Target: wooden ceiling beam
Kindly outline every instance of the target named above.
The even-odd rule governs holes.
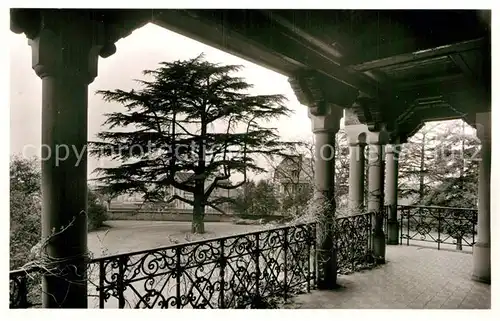
[[[426,79],[413,80],[401,82],[397,84],[397,89],[401,90],[405,90],[412,89],[423,86],[428,86],[437,83],[451,83],[455,84],[460,83],[464,83],[465,79],[463,74],[452,74],[446,76],[426,78]]]
[[[350,69],[361,72],[365,72],[371,70],[411,62],[418,61],[441,56],[448,56],[448,55],[481,48],[485,46],[486,42],[484,38],[481,38],[472,40],[441,46],[435,48],[422,50],[414,52],[373,60],[349,66]]]
[[[155,15],[150,21],[155,24],[210,46],[229,53],[269,69],[286,76],[301,68],[306,68],[306,65],[300,63],[300,62],[266,50],[257,44],[247,41],[238,34],[220,24],[218,25],[198,16],[197,13],[185,10],[155,10]]]
[[[221,11],[213,10],[165,10],[155,17],[155,23],[159,25],[196,39],[207,44],[232,53],[238,56],[290,76],[291,70],[280,70],[279,62],[271,66],[263,64],[261,55],[280,57],[281,61],[287,61],[291,64],[297,66],[296,70],[304,68],[318,71],[328,77],[332,81],[352,87],[374,97],[378,96],[383,89],[376,81],[364,75],[351,72],[340,66],[333,55],[322,50],[276,22],[271,20],[259,11],[253,10],[225,10]],[[249,52],[248,47],[253,48]]]
[[[307,32],[293,23],[273,12],[268,10],[260,10],[265,16],[274,21],[291,32],[299,36],[305,41],[316,46],[323,51],[328,54],[338,59],[342,59],[345,54],[338,50],[333,46],[325,43],[321,40]]]

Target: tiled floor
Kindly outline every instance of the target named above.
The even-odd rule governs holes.
[[[490,285],[475,282],[471,280],[472,263],[472,254],[411,246],[388,246],[386,256],[387,263],[374,269],[345,276],[339,276],[339,289],[332,291],[316,291],[296,297],[289,308],[307,308],[334,309],[339,308],[358,309],[367,308],[396,309],[400,308],[413,309],[490,309],[491,299]]]

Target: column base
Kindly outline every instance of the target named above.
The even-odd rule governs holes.
[[[380,230],[378,231],[374,231],[373,238],[373,254],[375,261],[376,264],[384,264],[385,262],[385,251],[386,253],[385,244],[385,236],[384,231]]]
[[[337,288],[337,251],[323,251],[319,250],[318,260],[324,261],[320,265],[322,272],[319,277],[317,283],[317,290],[331,290]]]
[[[473,265],[472,280],[484,283],[491,284],[491,251],[490,244],[486,243],[481,243],[477,242],[479,243],[474,244],[473,251]]]
[[[399,245],[399,238],[400,240],[399,231],[399,224],[397,220],[393,221],[389,220],[388,222],[387,229],[388,229],[387,234],[388,234],[387,245]]]
[[[317,286],[317,290],[334,290],[340,288],[341,286],[336,283],[338,282],[333,282],[331,283],[319,280]]]

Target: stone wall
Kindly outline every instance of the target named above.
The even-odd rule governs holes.
[[[140,220],[163,221],[175,221],[190,222],[192,219],[192,211],[185,211],[179,210],[175,212],[171,211],[154,211],[127,209],[112,209],[107,212],[108,220]],[[229,222],[236,218],[232,215],[226,215],[218,213],[206,213],[204,221],[207,222]]]

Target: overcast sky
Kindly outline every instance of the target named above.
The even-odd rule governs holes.
[[[284,139],[307,139],[311,137],[311,129],[306,107],[300,105],[291,89],[286,77],[277,73],[170,31],[152,24],[149,24],[135,31],[129,36],[116,42],[117,52],[107,59],[99,58],[99,75],[89,87],[88,139],[92,141],[101,129],[101,125],[105,119],[103,114],[111,111],[120,109],[120,105],[106,103],[94,93],[99,89],[118,89],[129,90],[135,86],[133,79],[143,78],[141,72],[146,69],[155,69],[159,62],[191,58],[203,52],[207,60],[226,64],[239,64],[245,66],[239,75],[245,77],[248,82],[254,85],[252,93],[259,94],[284,94],[288,99],[288,107],[295,112],[290,118],[282,118],[273,125]],[[24,152],[25,156],[39,155],[41,139],[41,81],[31,68],[31,49],[24,34],[20,35],[10,33],[11,48],[10,57],[11,61],[10,116],[11,127],[10,150],[11,154],[20,154]],[[99,163],[94,159],[89,159],[89,174]]]

